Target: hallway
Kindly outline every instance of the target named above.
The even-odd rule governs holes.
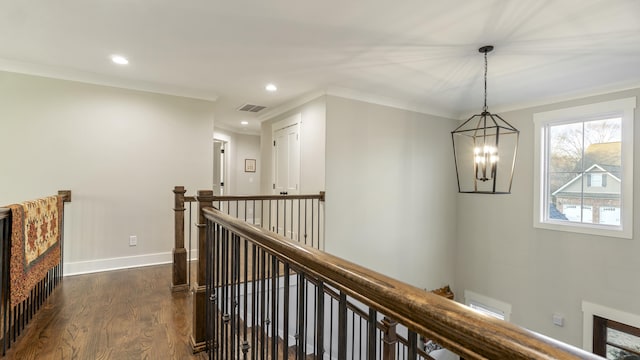
[[[205,359],[205,353],[192,355],[188,337],[191,332],[191,298],[188,293],[171,293],[169,288],[171,280],[171,264],[139,268],[66,277],[46,302],[19,338],[8,351],[5,358],[25,360],[32,359],[76,359],[81,360],[104,359],[124,360],[133,359]]]

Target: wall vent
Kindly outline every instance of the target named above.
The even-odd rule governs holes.
[[[251,112],[256,113],[266,108],[266,106],[263,106],[251,104],[245,104],[236,109],[239,111]]]

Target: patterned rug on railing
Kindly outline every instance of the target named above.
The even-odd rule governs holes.
[[[10,206],[12,213],[11,254],[10,265],[10,284],[11,306],[15,306],[28,298],[30,292],[38,282],[45,278],[48,271],[60,263],[60,252],[61,216],[63,209],[62,197],[56,196],[49,197]]]

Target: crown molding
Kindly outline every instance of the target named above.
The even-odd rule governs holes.
[[[335,96],[389,107],[440,117],[453,120],[457,119],[457,115],[444,109],[438,109],[426,105],[390,97],[383,96],[346,88],[340,87],[331,87],[326,90],[327,95]]]
[[[535,101],[523,102],[501,106],[493,106],[491,109],[492,113],[497,114],[515,111],[530,109],[537,107],[546,106],[561,103],[586,99],[592,97],[603,96],[620,92],[640,89],[640,83],[620,83],[615,85],[604,87],[594,87],[559,96],[549,97]],[[470,113],[466,115],[468,116],[460,117],[459,120],[466,120],[474,114]]]
[[[326,95],[326,91],[322,90],[314,91],[303,95],[283,104],[272,109],[268,110],[264,113],[256,117],[261,122],[271,119],[306,103],[322,96]]]
[[[216,130],[217,129],[222,130],[227,132],[231,132],[235,134],[246,135],[259,136],[261,135],[260,131],[245,130],[245,129],[241,130],[222,122],[218,123],[214,121],[214,134]]]
[[[187,88],[165,84],[161,84],[139,80],[130,80],[102,74],[81,71],[60,67],[36,64],[31,63],[0,58],[0,71],[11,72],[63,80],[73,81],[92,84],[154,93],[211,101],[216,102],[218,95],[207,91]]]

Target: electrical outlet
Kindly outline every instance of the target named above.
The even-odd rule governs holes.
[[[554,325],[561,327],[565,326],[564,325],[564,320],[565,322],[564,315],[563,315],[559,313],[554,313],[552,317],[552,321]]]
[[[131,237],[130,235],[129,242],[129,246],[136,246],[137,244],[137,236],[133,235]]]

